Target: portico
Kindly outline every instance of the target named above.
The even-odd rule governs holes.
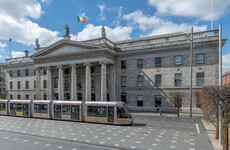
[[[114,56],[116,52],[110,48],[105,45],[95,45],[82,43],[63,39],[54,44],[55,46],[48,47],[42,51],[36,53],[33,58],[35,62],[36,74],[36,95],[37,99],[42,99],[42,90],[48,98],[46,99],[52,99],[65,100],[70,100],[74,101],[80,99],[78,95],[82,95],[82,100],[87,101],[95,100],[98,101],[104,101],[108,100],[106,95],[115,95],[115,90],[110,90],[109,92],[108,88],[115,89],[115,76],[110,70],[108,73],[108,68],[114,68]],[[47,86],[45,89],[41,86],[43,82],[41,77],[47,82]],[[41,74],[43,69],[46,69],[46,74],[42,76]],[[82,83],[82,88],[78,86],[78,82]],[[97,71],[94,72],[96,73],[92,73],[92,69]],[[62,51],[65,51],[65,54],[62,54]],[[107,81],[109,77],[110,82]],[[92,85],[93,82],[96,85]],[[53,85],[58,85],[57,87]],[[95,76],[95,79],[92,77]]]

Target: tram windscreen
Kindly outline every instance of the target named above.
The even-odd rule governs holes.
[[[132,118],[131,114],[130,114],[126,105],[124,103],[122,106],[118,106],[117,109],[117,118]]]
[[[5,110],[5,103],[0,103],[0,111],[3,110],[1,111]]]

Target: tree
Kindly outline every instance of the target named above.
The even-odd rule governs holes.
[[[185,93],[180,91],[176,92],[170,92],[169,95],[169,101],[173,104],[174,104],[175,107],[177,107],[177,117],[179,117],[179,109],[182,105],[182,101],[184,96],[185,96]]]
[[[220,106],[222,113],[223,132],[223,150],[229,150],[229,143],[228,130],[230,123],[230,86],[225,85],[223,86],[222,87],[220,91]]]
[[[220,94],[219,90],[219,86],[213,85],[209,86],[205,86],[200,90],[201,100],[201,109],[203,110],[205,118],[208,121],[214,116],[216,120],[216,137],[214,138],[218,139],[219,137],[219,94]]]

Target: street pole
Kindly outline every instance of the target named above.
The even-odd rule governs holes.
[[[11,45],[11,43],[12,39],[8,40],[10,41],[10,58],[12,58]]]
[[[191,27],[191,41],[190,56],[190,117],[192,117],[192,72],[193,58],[193,27]]]
[[[76,16],[76,18],[76,42],[77,40],[77,23],[78,21]]]
[[[219,24],[219,87],[221,90],[222,84],[222,24]],[[223,141],[222,137],[223,138],[222,134],[223,136],[222,123],[222,115],[221,106],[221,102],[219,99],[219,145],[222,145]]]
[[[211,0],[211,30],[213,30],[213,7],[212,9],[213,5],[213,0]]]

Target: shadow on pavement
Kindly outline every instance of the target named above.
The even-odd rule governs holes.
[[[142,123],[134,123],[131,125],[135,127],[136,125],[136,127],[141,126],[146,126],[146,124]]]

